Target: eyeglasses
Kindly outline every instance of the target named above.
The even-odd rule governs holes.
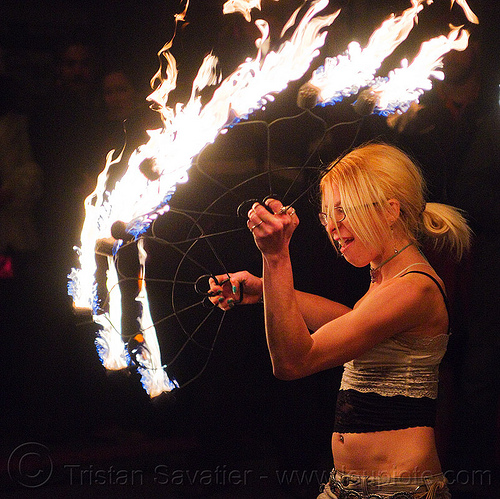
[[[326,227],[328,224],[328,220],[329,218],[333,218],[336,223],[339,223],[345,220],[346,216],[346,212],[344,210],[341,206],[337,206],[333,208],[333,217],[329,214],[322,212],[318,213],[319,219],[321,224]]]

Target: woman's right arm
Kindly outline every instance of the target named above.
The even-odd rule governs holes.
[[[345,314],[351,310],[349,307],[320,296],[295,290],[295,294],[300,311],[309,330],[315,331],[327,323]]]

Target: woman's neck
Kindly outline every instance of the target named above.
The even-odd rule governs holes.
[[[393,252],[385,255],[385,258],[378,259],[370,264],[370,275],[372,283],[380,283],[395,276],[399,272],[409,265],[415,263],[426,263],[425,258],[416,247],[412,241],[402,240],[395,243]]]

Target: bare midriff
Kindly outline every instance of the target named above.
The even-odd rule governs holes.
[[[419,477],[441,473],[441,468],[435,444],[434,430],[429,427],[416,427],[407,429],[361,433],[332,433],[332,448],[335,469],[341,472],[355,475]]]

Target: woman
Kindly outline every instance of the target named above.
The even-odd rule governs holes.
[[[244,272],[233,273],[227,283],[220,279],[212,282],[213,302],[226,310],[234,305],[243,283],[243,304],[257,303],[263,296],[267,340],[275,376],[285,380],[297,379],[335,366],[344,365],[344,372],[338,397],[332,445],[335,468],[320,498],[382,497],[387,498],[448,498],[449,494],[437,454],[433,428],[435,416],[439,364],[445,352],[449,335],[449,319],[443,283],[418,248],[425,239],[432,239],[439,249],[446,249],[459,258],[469,246],[470,230],[457,209],[437,203],[425,203],[423,178],[418,169],[404,153],[389,145],[369,144],[351,152],[332,165],[321,180],[322,210],[320,218],[333,244],[347,261],[357,267],[370,266],[371,282],[368,290],[352,309],[326,299],[294,290],[289,242],[299,221],[294,209],[272,198],[263,205],[255,202],[248,215],[248,226],[263,257],[263,279]]]

